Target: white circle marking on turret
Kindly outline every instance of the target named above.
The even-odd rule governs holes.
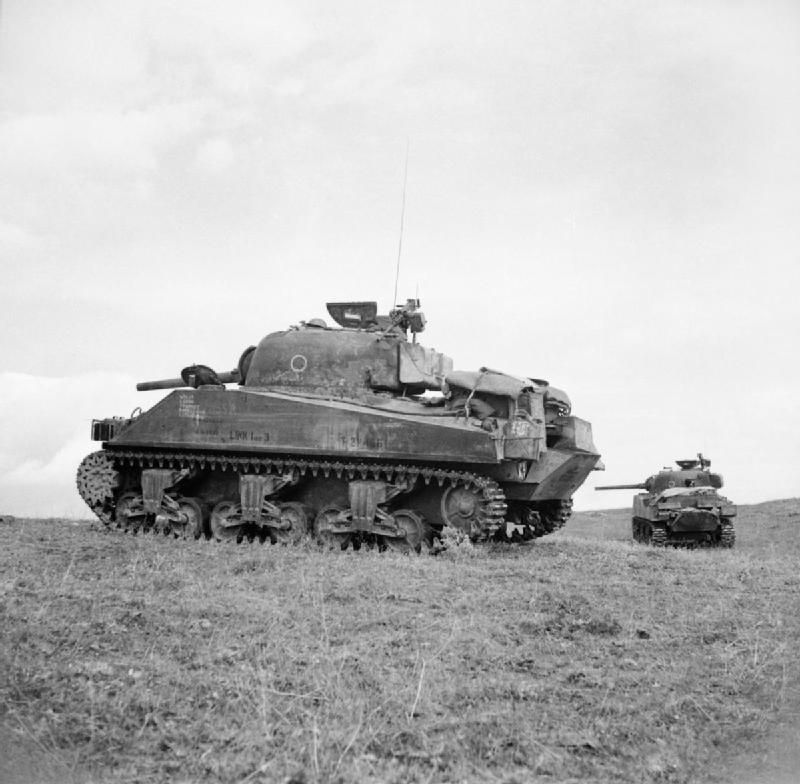
[[[290,362],[290,366],[293,371],[297,373],[302,373],[308,367],[308,362],[305,356],[297,354],[292,357]]]

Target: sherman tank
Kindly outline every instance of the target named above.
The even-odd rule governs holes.
[[[678,470],[667,467],[638,484],[599,486],[596,490],[636,489],[645,491],[634,496],[633,503],[632,534],[635,541],[656,546],[680,546],[689,547],[701,545],[733,548],[735,540],[734,519],[737,513],[736,506],[718,492],[724,486],[721,475],[710,472],[711,461],[698,454],[697,459],[677,460]]]
[[[242,353],[235,369],[218,373],[204,364],[185,367],[178,378],[138,383],[138,390],[173,390],[148,410],[129,417],[100,418],[92,421],[92,438],[103,446],[83,459],[77,474],[78,491],[91,510],[107,525],[136,531],[158,531],[179,537],[296,542],[310,536],[333,548],[372,546],[419,551],[449,525],[476,542],[491,539],[530,539],[561,528],[571,513],[571,497],[593,469],[602,468],[589,423],[572,415],[568,394],[540,379],[515,376],[484,367],[476,371],[455,371],[451,358],[416,342],[426,323],[417,300],[378,316],[376,302],[339,302],[326,304],[335,327],[317,318],[268,335]]]

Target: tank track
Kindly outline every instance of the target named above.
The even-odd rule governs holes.
[[[301,477],[306,475],[356,479],[370,479],[394,482],[408,480],[412,485],[421,480],[427,485],[434,481],[443,487],[448,482],[451,486],[474,487],[481,492],[482,499],[477,516],[479,534],[472,541],[487,541],[505,524],[507,506],[504,493],[498,483],[489,478],[470,472],[435,468],[423,465],[409,465],[320,460],[285,457],[246,456],[198,451],[181,451],[167,452],[143,450],[112,449],[93,453],[85,458],[79,469],[77,483],[80,496],[107,527],[113,526],[115,492],[126,465],[142,468],[204,469],[253,473],[284,473],[295,469]],[[115,473],[109,472],[109,465],[113,466]]]
[[[635,518],[631,526],[634,540],[643,544],[649,544],[656,547],[692,548],[697,546],[710,547],[733,548],[735,541],[735,532],[733,524],[730,520],[725,519],[721,520],[721,530],[719,542],[703,542],[699,543],[680,538],[670,537],[664,525],[653,524],[648,521],[641,521],[638,526]]]
[[[735,543],[735,532],[733,523],[727,519],[723,519],[721,522],[721,535],[719,545],[724,548],[732,548]]]
[[[96,516],[108,527],[112,524],[113,511],[108,506],[113,499],[116,488],[119,486],[121,477],[114,464],[113,458],[105,451],[96,451],[86,456],[79,466],[76,478],[77,489],[83,500]]]
[[[542,515],[542,522],[545,533],[552,533],[562,528],[567,522],[571,516],[572,512],[573,503],[572,499],[563,499],[550,504],[550,508]]]
[[[668,537],[666,528],[660,525],[656,524],[655,525],[651,524],[651,530],[649,542],[653,547],[665,548],[670,543]]]
[[[667,531],[663,525],[654,524],[647,520],[637,518],[633,518],[632,523],[632,535],[635,541],[643,544],[650,545],[654,547],[665,547],[672,543],[668,539]]]

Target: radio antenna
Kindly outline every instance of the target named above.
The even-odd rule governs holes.
[[[399,242],[396,269],[396,275],[393,300],[392,301],[392,309],[397,305],[397,294],[399,278],[404,222],[404,218],[406,198],[406,193],[409,153],[409,139],[407,138],[404,178],[400,224]]]

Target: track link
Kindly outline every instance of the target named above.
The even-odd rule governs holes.
[[[721,529],[720,546],[726,548],[732,548],[735,543],[735,532],[733,524],[730,520],[724,519],[721,524]]]
[[[549,502],[548,507],[544,512],[542,516],[542,521],[545,533],[551,533],[560,529],[564,526],[571,516],[573,503],[572,499],[563,499],[553,502]]]
[[[663,524],[653,523],[649,521],[634,518],[632,522],[632,534],[634,540],[643,544],[649,544],[655,547],[692,548],[696,547],[717,548],[733,548],[735,541],[735,532],[733,524],[729,519],[722,519],[720,523],[720,539],[715,541],[697,541],[690,539],[671,536]]]
[[[668,543],[668,537],[666,529],[662,525],[656,524],[651,524],[650,535],[650,544],[655,547],[666,547]]]
[[[281,474],[296,470],[299,476],[326,477],[381,480],[389,482],[408,481],[410,487],[420,481],[427,485],[434,482],[441,486],[449,485],[477,489],[481,494],[481,502],[476,518],[478,533],[473,536],[473,541],[489,540],[505,523],[507,507],[504,493],[498,483],[491,479],[472,472],[443,469],[423,465],[374,463],[336,460],[317,460],[287,457],[247,456],[197,451],[165,451],[118,449],[107,449],[87,456],[79,468],[77,484],[79,492],[89,507],[107,527],[113,525],[114,510],[120,482],[126,467],[214,470],[248,473]]]

